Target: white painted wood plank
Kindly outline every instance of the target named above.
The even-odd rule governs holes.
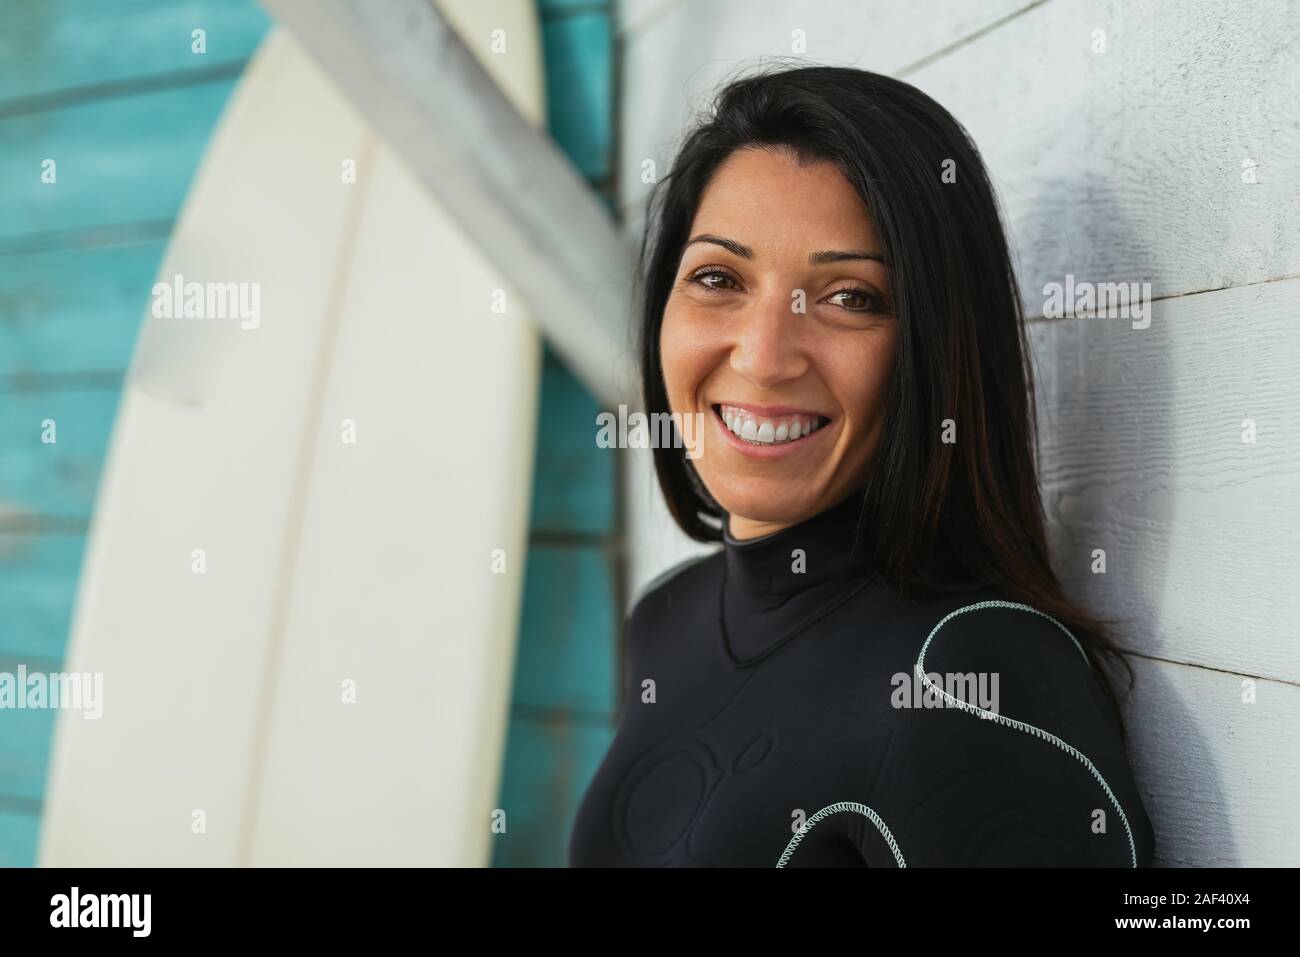
[[[654,21],[668,12],[675,6],[686,0],[614,0],[614,13],[617,32],[627,39],[651,26]]]
[[[622,474],[627,536],[632,545],[627,551],[626,562],[627,586],[624,591],[626,604],[624,611],[629,611],[648,584],[665,571],[688,559],[717,549],[718,545],[695,542],[680,531],[667,508],[654,471],[652,449],[621,449],[616,453],[624,456]]]
[[[1135,661],[1136,689],[1126,713],[1134,775],[1156,832],[1155,864],[1165,866],[1300,866],[1300,802],[1296,796],[1296,782],[1300,780],[1300,687],[1271,681],[1254,681],[1255,703],[1243,702],[1245,676],[1141,659]]]
[[[724,80],[760,62],[774,66],[778,57],[792,64],[854,65],[877,72],[892,73],[963,40],[1032,5],[1033,0],[917,0],[905,3],[828,3],[823,0],[716,0],[706,3],[677,3],[664,7],[642,0],[628,9],[629,25],[624,47],[619,173],[620,207],[628,219],[636,219],[651,185],[642,182],[642,162],[653,159],[658,176],[666,173],[686,127],[698,112],[708,107],[714,92]],[[805,41],[803,54],[792,47],[798,30]]]
[[[1037,366],[1042,484],[1057,566],[1068,589],[1099,612],[1132,620],[1120,633],[1124,644],[1150,656],[1300,682],[1300,420],[1296,415],[1297,371],[1300,367],[1300,279],[1158,301],[1148,329],[1133,329],[1129,320],[1097,317],[1031,323],[1030,336]],[[1090,572],[1094,548],[1106,549],[1106,574]],[[1256,422],[1256,443],[1242,442],[1244,419]]]
[[[1106,0],[1044,3],[905,78],[938,100],[968,129],[988,164],[1006,210],[1030,314],[1041,312],[1043,284],[1073,276],[1088,281],[1151,280],[1156,296],[1171,296],[1300,274],[1300,20],[1293,5],[1269,0],[1230,10],[1216,0],[1137,4]],[[1243,183],[1243,163],[1258,163],[1256,183]],[[1106,53],[1091,52],[1095,31],[1105,31]]]

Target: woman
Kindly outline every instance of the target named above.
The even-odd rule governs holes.
[[[657,476],[673,517],[688,535],[723,548],[665,574],[635,603],[627,623],[623,709],[616,738],[582,801],[569,847],[572,865],[907,866],[1019,865],[1148,866],[1155,839],[1126,758],[1122,719],[1105,664],[1123,660],[1100,621],[1068,602],[1051,567],[1036,476],[1032,379],[1019,297],[993,190],[975,147],[946,110],[907,83],[849,68],[812,67],[742,78],[723,90],[711,119],[692,132],[652,197],[643,258],[642,368],[647,411],[707,416],[699,457],[671,447],[655,448]]]

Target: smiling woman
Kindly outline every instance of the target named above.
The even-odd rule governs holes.
[[[1035,465],[1033,387],[1018,292],[993,190],[975,146],[945,109],[906,83],[852,68],[810,67],[746,77],[723,89],[712,115],[686,138],[670,175],[655,188],[642,255],[641,367],[647,412],[706,417],[702,454],[690,459],[669,443],[654,447],[657,475],[672,515],[686,534],[724,547],[661,578],[634,604],[627,626],[622,715],[616,737],[583,801],[571,840],[570,863],[602,865],[1146,865],[1155,839],[1127,760],[1121,711],[1106,667],[1123,661],[1102,621],[1068,601],[1050,564]],[[963,676],[962,686],[998,688],[995,702],[945,692],[943,674]],[[892,692],[911,675],[926,689],[918,701]]]

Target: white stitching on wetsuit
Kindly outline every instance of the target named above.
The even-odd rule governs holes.
[[[990,608],[1006,608],[1031,612],[1049,620],[1068,636],[1091,669],[1092,665],[1082,647],[1070,631],[1054,618],[1028,605],[998,600],[989,600],[961,607],[949,613],[934,627],[923,645],[914,669],[924,685],[963,710],[980,713],[982,718],[991,719],[1042,738],[1056,745],[1082,762],[1101,786],[1119,815],[1127,833],[1133,868],[1137,867],[1136,852],[1132,832],[1122,807],[1104,778],[1092,762],[1081,752],[1051,733],[1030,724],[986,710],[957,699],[932,683],[924,670],[924,656],[931,642],[940,629],[953,617],[968,611]],[[867,806],[854,802],[838,802],[820,810],[805,822],[789,843],[776,866],[783,868],[808,831],[820,820],[838,811],[851,810],[867,816],[880,831],[894,855],[899,867],[905,867],[904,858],[892,834],[877,813]]]
[[[888,828],[876,812],[864,805],[854,802],[838,802],[819,810],[802,825],[788,844],[776,866],[783,868],[803,838],[817,822],[830,814],[845,810],[858,812],[868,817],[879,830],[890,848],[899,867],[906,867],[902,853]]]
[[[1133,868],[1137,867],[1136,852],[1131,828],[1122,807],[1104,778],[1092,762],[1081,752],[1051,733],[1025,722],[1016,720],[957,699],[930,681],[924,669],[924,658],[931,641],[946,622],[964,612],[988,608],[1006,608],[1033,612],[1057,625],[1074,643],[1091,667],[1086,655],[1076,639],[1067,629],[1052,617],[1028,605],[998,600],[988,600],[961,607],[949,613],[934,628],[923,645],[915,667],[915,672],[927,689],[933,689],[948,702],[970,712],[979,714],[984,719],[990,719],[1040,737],[1056,745],[1082,762],[1103,789],[1118,813],[1125,828],[1129,843]]]

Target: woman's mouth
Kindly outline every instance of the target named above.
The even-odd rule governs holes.
[[[748,450],[759,451],[782,449],[803,444],[813,437],[831,421],[828,417],[814,412],[777,410],[763,414],[752,408],[724,403],[712,405],[713,412],[733,443]]]

